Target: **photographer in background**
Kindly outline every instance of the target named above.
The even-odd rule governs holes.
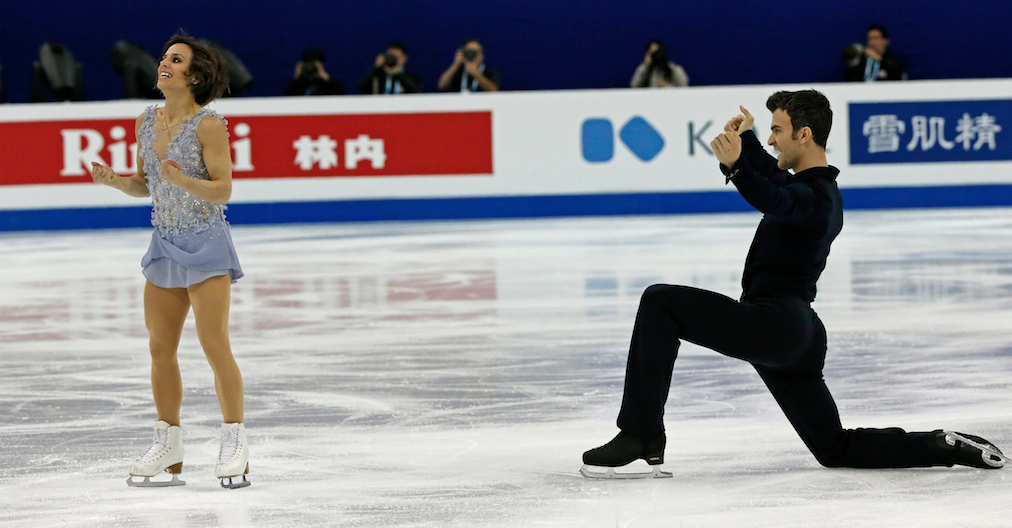
[[[329,75],[324,68],[325,56],[321,50],[311,48],[304,53],[301,61],[296,64],[294,77],[289,83],[284,92],[284,96],[315,95],[344,95],[345,91],[342,83]]]
[[[450,66],[441,76],[438,83],[439,89],[443,91],[477,92],[482,91],[490,92],[501,90],[501,76],[496,69],[484,66],[484,58],[483,47],[479,41],[475,39],[466,40],[462,47],[457,50],[454,61]]]
[[[631,88],[642,88],[685,87],[689,85],[689,79],[684,69],[680,66],[670,61],[666,46],[660,40],[652,40],[647,43],[644,61],[636,69],[630,83]]]
[[[862,82],[907,80],[908,76],[904,64],[893,54],[887,51],[889,43],[888,32],[883,26],[875,24],[868,27],[866,45],[855,43],[845,48],[842,53],[843,58],[849,62],[845,77],[847,82]]]
[[[408,53],[406,45],[401,42],[393,42],[388,47],[386,52],[378,55],[375,62],[375,66],[367,75],[359,85],[359,92],[366,94],[386,94],[419,93],[421,89],[422,83],[419,77],[411,73],[405,71],[404,67],[408,59]]]

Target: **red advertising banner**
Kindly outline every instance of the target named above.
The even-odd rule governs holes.
[[[234,178],[333,177],[411,176],[422,175],[491,175],[493,171],[491,111],[395,114],[358,114],[291,116],[245,116],[228,118]],[[134,136],[134,119],[15,122],[0,123],[0,185],[52,184],[90,182],[91,161],[110,165],[120,175],[136,174],[136,140]]]

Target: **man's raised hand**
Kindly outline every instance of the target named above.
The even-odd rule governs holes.
[[[740,106],[742,113],[728,121],[724,128],[725,132],[732,132],[740,136],[744,131],[751,130],[754,124],[754,118],[744,106]]]
[[[730,169],[736,164],[742,153],[742,141],[739,135],[733,131],[729,131],[717,136],[711,143],[714,154],[720,163]]]

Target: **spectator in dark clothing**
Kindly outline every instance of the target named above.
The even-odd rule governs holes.
[[[904,65],[895,54],[887,51],[889,43],[889,33],[883,26],[875,24],[869,27],[867,31],[867,41],[865,46],[856,43],[844,49],[844,58],[848,60],[848,67],[845,78],[849,82],[862,82],[907,80],[907,73]]]
[[[325,56],[321,50],[311,49],[304,53],[301,61],[296,64],[294,77],[289,83],[284,92],[284,96],[311,95],[344,95],[345,91],[342,83],[330,76],[324,68]]]
[[[417,93],[421,92],[422,82],[420,78],[404,69],[408,56],[407,46],[401,42],[393,42],[388,47],[385,53],[379,54],[376,58],[374,67],[367,75],[359,85],[359,92],[367,94],[388,94]]]
[[[475,92],[480,91],[497,91],[501,89],[501,76],[497,69],[485,66],[483,47],[478,40],[469,39],[461,48],[457,50],[454,61],[442,75],[439,80],[438,86],[441,91]]]

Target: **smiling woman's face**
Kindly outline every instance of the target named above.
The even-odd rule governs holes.
[[[167,89],[177,89],[184,88],[188,90],[193,76],[187,75],[190,65],[193,53],[191,48],[187,44],[177,43],[169,47],[166,51],[159,64],[159,71],[157,87],[164,92]]]

